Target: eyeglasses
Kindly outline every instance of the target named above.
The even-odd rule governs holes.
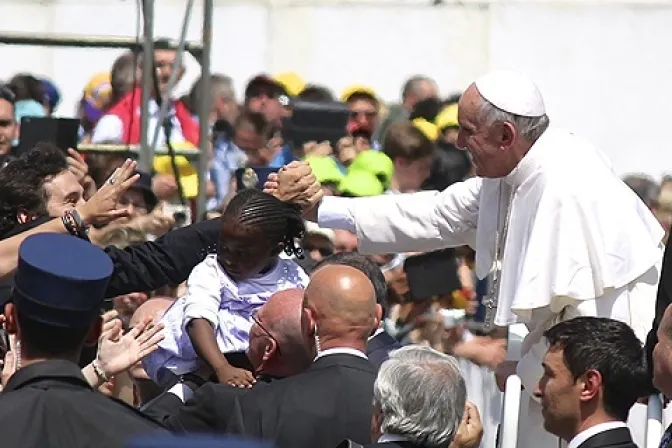
[[[275,342],[278,355],[279,356],[283,355],[282,354],[280,349],[280,345],[277,339],[266,329],[264,325],[262,325],[257,316],[257,315],[256,311],[251,317],[255,324],[259,326],[266,335]]]

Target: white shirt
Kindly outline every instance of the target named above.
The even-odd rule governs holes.
[[[347,354],[356,356],[365,359],[369,358],[362,352],[358,350],[350,348],[342,347],[344,348],[335,347],[337,348],[332,348],[320,351],[315,358],[314,361],[326,356],[336,354]]]
[[[379,437],[378,442],[379,443],[392,442],[406,442],[409,440],[405,437],[400,435],[384,433]]]
[[[644,340],[654,318],[656,291],[664,247],[662,243],[664,231],[647,207],[614,173],[603,155],[584,140],[566,131],[549,126],[510,175],[500,179],[473,178],[453,185],[441,192],[425,192],[358,198],[325,197],[318,210],[319,226],[356,231],[361,253],[386,253],[436,250],[441,248],[468,245],[476,250],[476,272],[479,278],[487,277],[494,265],[496,233],[502,230],[509,206],[509,223],[502,256],[498,307],[494,324],[504,326],[519,322],[525,323],[531,331],[522,348],[523,355],[531,354],[531,358],[519,365],[518,372],[527,391],[532,391],[542,374],[541,363],[546,347],[542,338],[543,332],[559,321],[578,316],[612,317],[631,325],[640,339]]]
[[[125,143],[123,140],[123,124],[120,118],[114,115],[104,115],[95,126],[92,137],[92,143]],[[148,136],[149,142],[151,145],[158,122],[160,109],[156,101],[152,99],[149,104],[148,111],[150,115],[148,130]],[[174,108],[170,107],[169,114],[172,123],[171,136],[171,143],[177,144],[185,142],[180,123],[175,116]],[[157,147],[161,147],[165,145],[165,136],[163,130],[159,130],[157,142]],[[140,110],[136,110],[136,118],[140,120]]]
[[[606,431],[611,430],[618,428],[627,428],[625,422],[616,421],[612,422],[603,423],[593,426],[583,431],[575,436],[569,443],[568,448],[577,448],[587,440],[593,436]]]

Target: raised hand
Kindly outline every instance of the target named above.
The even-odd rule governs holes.
[[[137,163],[128,158],[121,167],[117,169],[93,196],[83,205],[77,208],[82,220],[85,225],[104,225],[116,219],[123,217],[128,217],[129,213],[127,209],[118,210],[118,203],[121,197],[138,179],[139,175],[134,175]]]
[[[481,441],[483,434],[483,428],[478,409],[472,402],[466,402],[464,415],[455,437],[449,448],[476,448],[480,446]]]
[[[122,330],[121,320],[115,319],[105,322],[105,315],[103,329],[99,342],[99,348],[97,357],[100,367],[105,373],[107,377],[112,377],[128,369],[153,352],[158,348],[158,344],[164,337],[161,333],[164,324],[153,324],[151,316],[139,323],[125,335],[121,336]]]
[[[305,211],[313,209],[323,197],[323,192],[320,184],[317,180],[310,167],[307,163],[294,161],[284,167],[276,174],[269,175],[268,179],[264,186],[264,192],[271,194],[282,201],[297,204]]]

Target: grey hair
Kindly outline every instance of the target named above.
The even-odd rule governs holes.
[[[458,364],[455,358],[424,346],[413,345],[403,347],[391,353],[389,359],[382,364],[374,385],[374,406],[380,409],[382,416],[381,432],[403,436],[416,445],[432,448],[445,448],[453,441],[464,413],[466,398],[466,385]]]
[[[480,96],[479,115],[479,119],[484,125],[489,127],[497,123],[507,122],[512,124],[515,128],[525,140],[532,142],[536,141],[547,129],[550,122],[549,117],[545,114],[539,117],[529,117],[513,114],[505,111],[497,107],[484,98]]]

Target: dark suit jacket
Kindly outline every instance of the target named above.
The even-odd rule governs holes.
[[[392,448],[423,448],[422,446],[414,444],[410,442],[405,442],[401,441],[397,442],[389,442],[377,443],[365,445],[361,445],[351,441],[352,440],[345,440],[335,448],[371,448],[375,447]]]
[[[386,332],[383,331],[369,340],[367,346],[367,355],[371,363],[378,369],[379,369],[382,363],[389,358],[389,353],[394,350],[401,348],[401,344],[394,338]]]
[[[114,268],[105,296],[111,298],[124,294],[141,291],[151,291],[167,285],[177,285],[186,280],[193,268],[205,258],[207,254],[215,251],[221,225],[218,219],[205,221],[169,232],[155,241],[132,245],[124,249],[108,246],[105,251],[113,262]],[[49,221],[51,218],[41,218],[24,225],[19,225],[11,232],[1,237],[3,239],[19,234]],[[12,278],[2,280],[0,287],[0,301],[4,303],[11,294]]]
[[[335,447],[345,439],[351,439],[359,443],[369,443],[373,393],[376,370],[368,360],[349,354],[331,354],[318,359],[305,373],[255,387],[248,391],[207,383],[175,414],[166,421],[168,427],[173,430],[189,432],[198,431],[239,434],[274,441],[277,448],[296,448]]]
[[[638,448],[636,444],[632,440],[630,432],[628,428],[616,428],[599,433],[589,438],[580,445],[579,448]]]
[[[657,335],[657,331],[667,306],[672,303],[672,250],[671,246],[672,238],[669,238],[665,249],[657,295],[656,304],[656,312],[652,328],[648,335],[645,348],[650,379],[652,380],[653,376],[653,350],[658,340]],[[651,393],[657,393],[651,381],[649,385]]]

